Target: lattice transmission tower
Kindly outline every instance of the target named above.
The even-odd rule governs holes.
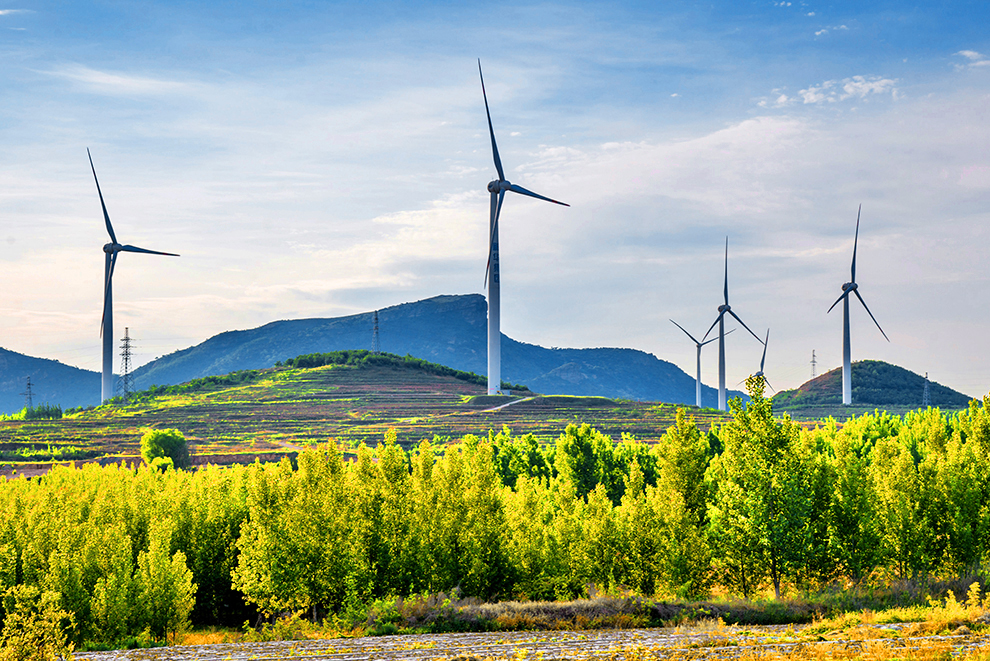
[[[120,349],[121,349],[121,374],[117,390],[124,400],[128,400],[130,395],[133,391],[133,383],[131,371],[131,363],[132,343],[129,334],[129,328],[125,327],[125,334],[121,341]]]
[[[812,353],[811,366],[811,377],[812,379],[816,378],[816,369],[817,363],[814,349]]]
[[[33,398],[31,378],[32,377],[28,376],[26,384],[26,391],[20,394],[26,397],[25,398],[26,408],[30,410],[33,408]]]
[[[373,314],[373,324],[372,347],[372,354],[380,354],[379,327],[378,311],[376,309]]]
[[[930,384],[927,371],[925,377],[923,396],[923,402],[922,404],[923,408],[927,408],[931,407],[930,388]]]

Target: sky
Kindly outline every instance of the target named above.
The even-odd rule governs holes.
[[[478,3],[352,2],[81,2],[0,3],[0,347],[98,371],[106,231],[86,153],[90,149],[118,241],[182,257],[121,253],[114,277],[115,336],[130,328],[135,366],[228,330],[252,328],[274,320],[349,315],[444,294],[483,294],[488,235],[488,183],[495,175],[478,72],[481,59],[496,137],[508,180],[571,205],[567,208],[515,195],[506,198],[500,221],[502,333],[520,341],[556,347],[631,347],[673,362],[693,375],[695,347],[670,319],[700,338],[714,321],[722,298],[725,238],[732,309],[761,337],[770,329],[765,372],[773,388],[794,388],[810,378],[814,350],[819,374],[841,365],[842,305],[826,313],[849,278],[857,211],[862,204],[857,266],[859,290],[890,342],[855,300],[851,310],[852,357],[892,362],[975,397],[990,393],[990,87],[990,6],[983,2],[849,2],[839,1]],[[729,386],[758,370],[763,346],[741,328],[726,339]],[[717,347],[703,351],[704,382],[717,385]]]

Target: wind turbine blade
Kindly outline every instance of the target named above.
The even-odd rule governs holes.
[[[177,254],[157,251],[140,248],[132,245],[124,245],[119,248],[119,251],[142,253],[170,256],[181,256]]]
[[[858,232],[860,221],[861,209],[862,205],[860,203],[857,218],[857,222],[854,243],[854,250],[851,268],[851,282],[856,283],[856,278],[855,274],[856,270],[856,256],[858,244]]]
[[[487,287],[488,279],[488,274],[491,267],[491,262],[493,254],[494,241],[497,234],[497,225],[500,213],[500,210],[504,196],[504,191],[499,191],[496,202],[496,194],[492,192],[492,208],[491,212],[492,216],[491,226],[492,228],[490,236],[488,262],[486,266],[485,281],[485,287]]]
[[[107,274],[105,286],[105,292],[103,306],[103,310],[101,316],[101,326],[100,335],[102,338],[106,316],[106,311],[110,295],[113,272],[114,272],[117,255],[115,251],[111,257],[110,265]]]
[[[98,191],[107,229],[110,237],[113,243],[117,243],[117,239],[116,239],[102,194],[89,149],[87,147],[87,152]]]
[[[479,65],[479,74],[483,91],[483,95],[485,103],[492,146],[494,161],[500,181],[504,181],[505,178],[498,151],[492,123],[483,80],[483,76],[479,57],[478,63]]]
[[[844,292],[832,305],[828,310],[827,313],[831,311],[835,306],[847,296],[848,296],[848,292]]]
[[[890,341],[869,309],[862,297],[859,293],[857,289],[853,291],[877,326],[880,331],[888,342]]]
[[[773,392],[776,393],[776,391],[766,378],[764,375],[763,380],[764,378],[764,383],[769,387],[770,387]]]
[[[508,190],[521,194],[560,205],[569,207],[571,205],[543,196],[535,193],[515,184],[511,184]]]
[[[742,326],[752,334],[757,341],[763,344],[763,341],[759,339],[759,338],[741,319],[736,313],[731,310],[728,310],[728,313],[734,317]]]
[[[728,241],[728,237],[726,237],[725,258],[725,267],[724,274],[725,272],[724,287],[724,301],[727,306],[729,301],[728,296],[728,291],[727,268],[727,257]]]
[[[766,354],[767,347],[769,334],[769,328],[764,341],[764,345],[763,354],[761,360],[760,373],[763,373],[764,369]]]
[[[699,346],[703,346],[709,343],[713,342],[719,338],[717,336],[705,341],[701,342]],[[725,333],[726,336],[732,333],[736,329],[731,329]]]
[[[719,321],[723,318],[724,314],[723,310],[718,316],[706,333],[703,338],[703,342],[708,336],[708,335]],[[717,338],[712,338],[715,339]]]
[[[679,328],[693,341],[698,345],[703,345],[689,333],[681,326],[671,319],[670,318],[671,323],[672,323]]]

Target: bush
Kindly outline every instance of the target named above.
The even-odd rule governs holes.
[[[141,451],[144,461],[152,466],[157,458],[166,458],[171,459],[173,466],[177,469],[188,468],[190,461],[188,448],[186,440],[181,432],[175,429],[163,429],[159,430],[152,430],[143,435],[141,442]],[[159,467],[162,462],[158,462]]]

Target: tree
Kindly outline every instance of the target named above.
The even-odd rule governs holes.
[[[59,597],[58,593],[48,591],[42,592],[34,586],[20,585],[7,590],[4,595],[4,610],[6,614],[0,634],[0,661],[72,661],[73,644],[68,640],[67,631],[73,628],[73,620],[70,614],[58,606]]]
[[[154,523],[151,529],[149,550],[140,552],[138,558],[138,570],[136,576],[138,599],[141,609],[140,619],[156,640],[169,640],[189,625],[188,617],[194,606],[196,586],[192,581],[192,573],[187,567],[185,554],[180,551],[170,555],[173,522],[167,519]]]
[[[150,466],[159,458],[171,459],[173,466],[178,469],[189,467],[190,459],[187,443],[183,434],[176,429],[161,429],[149,431],[142,436],[141,445],[142,458]]]
[[[717,556],[723,565],[727,581],[740,587],[746,597],[768,574],[779,600],[782,581],[800,567],[808,545],[808,515],[812,506],[807,487],[807,469],[798,442],[799,428],[786,417],[780,422],[773,418],[771,402],[763,396],[765,383],[761,377],[750,377],[745,384],[751,400],[746,406],[736,397],[730,404],[734,418],[721,428],[724,452],[712,461],[708,476],[715,491],[709,514]]]

